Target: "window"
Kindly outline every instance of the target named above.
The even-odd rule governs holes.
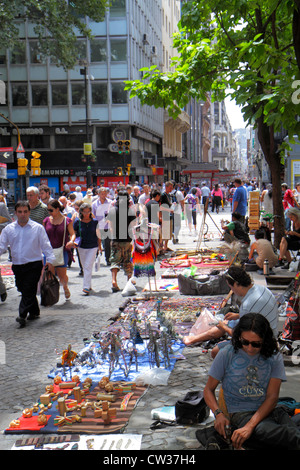
[[[52,84],[52,105],[55,106],[63,106],[68,104],[68,95],[67,84]]]
[[[105,62],[107,59],[107,49],[106,40],[102,39],[95,39],[91,41],[90,52],[91,50],[91,62]]]
[[[83,84],[72,84],[72,105],[84,105],[85,103],[85,85]]]
[[[92,104],[107,104],[107,84],[101,83],[93,83],[92,86]]]
[[[86,61],[87,59],[87,53],[86,40],[79,40],[76,42],[77,52],[77,60],[80,61]]]
[[[47,57],[43,56],[38,47],[38,43],[34,41],[30,41],[29,43],[30,59],[30,63],[35,64],[45,64],[46,62],[46,58]]]
[[[110,8],[110,16],[113,17],[124,17],[126,14],[126,0],[112,0]]]
[[[66,135],[60,136],[56,135],[55,138],[55,145],[56,149],[65,149],[70,148],[70,149],[74,148],[83,149],[83,145],[86,141],[86,136],[85,134],[79,135],[71,134],[73,135]]]
[[[12,84],[11,88],[12,90],[12,102],[13,106],[27,106],[28,104],[28,100],[27,85],[16,84]]]
[[[111,40],[111,61],[115,62],[116,61],[126,61],[127,59],[127,46],[126,39],[121,39],[119,40]]]
[[[127,103],[127,91],[124,90],[125,84],[123,83],[112,83],[112,104],[122,104]]]
[[[32,105],[35,106],[46,106],[48,105],[48,101],[47,97],[48,97],[47,89],[47,85],[41,84],[42,85],[35,84],[31,86],[32,94]]]
[[[20,43],[16,43],[13,48],[9,51],[10,61],[11,64],[25,64],[26,62],[26,51],[25,42],[18,42]]]

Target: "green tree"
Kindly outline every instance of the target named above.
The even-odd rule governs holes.
[[[91,32],[86,22],[85,18],[87,17],[96,22],[100,22],[104,19],[106,10],[109,5],[109,0],[4,0],[0,2],[0,39],[2,44],[9,48],[14,46],[19,36],[19,30],[18,25],[27,20],[34,25],[34,29],[38,41],[41,54],[54,58],[58,66],[62,66],[66,69],[72,69],[77,61],[76,29],[78,34],[85,37],[91,37]]]
[[[275,236],[275,245],[278,246],[284,231],[284,217],[282,201],[280,174],[283,154],[288,144],[278,137],[284,128],[291,143],[294,135],[300,135],[300,125],[298,118],[300,107],[298,97],[300,86],[296,90],[292,88],[299,78],[300,50],[300,39],[299,3],[291,0],[267,0],[263,2],[248,0],[196,0],[183,3],[181,20],[179,24],[179,31],[174,37],[173,44],[179,55],[173,60],[174,72],[162,73],[155,65],[144,71],[143,81],[126,82],[132,98],[137,96],[142,103],[166,108],[171,116],[176,117],[192,97],[205,100],[208,92],[213,100],[223,100],[228,93],[241,107],[244,120],[256,128],[261,147],[270,169],[273,186],[273,193]]]

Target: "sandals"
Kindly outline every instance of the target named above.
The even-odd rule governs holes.
[[[115,293],[120,291],[120,288],[116,286],[112,286],[112,293]]]
[[[71,295],[70,291],[68,287],[65,287],[64,290],[65,295],[65,299],[68,300],[70,299]]]

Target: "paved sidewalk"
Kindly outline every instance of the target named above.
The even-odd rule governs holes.
[[[5,360],[0,363],[0,449],[11,449],[16,440],[24,436],[3,434],[3,430],[8,426],[11,420],[19,417],[23,409],[33,405],[44,388],[49,382],[47,375],[64,349],[70,344],[75,351],[80,351],[83,347],[83,339],[109,325],[111,317],[119,312],[119,307],[126,299],[119,293],[111,294],[111,277],[109,267],[101,265],[99,272],[93,275],[93,293],[88,297],[82,296],[82,278],[78,276],[79,269],[76,262],[68,272],[71,300],[66,303],[62,294],[59,303],[52,308],[41,308],[41,319],[28,323],[25,329],[19,329],[16,319],[19,295],[15,287],[8,290],[7,301],[0,305],[0,344],[5,347]],[[194,437],[195,427],[169,426],[155,430],[149,429],[152,423],[151,410],[160,406],[174,405],[177,399],[182,397],[190,390],[204,389],[211,361],[210,354],[204,353],[201,347],[183,349],[184,360],[179,360],[172,371],[167,386],[150,386],[139,402],[131,417],[125,432],[143,435],[141,450],[179,450],[198,447]],[[292,396],[300,402],[300,368],[291,364],[287,368],[288,382],[282,386],[282,396]],[[189,235],[185,222],[183,221],[179,244],[169,244],[175,249],[196,249],[195,237]],[[213,214],[213,218],[220,227],[219,220],[225,216],[230,217],[229,209],[217,215]],[[208,218],[209,232],[217,236],[219,231]],[[125,276],[120,272],[118,279],[122,289],[126,283]],[[219,238],[208,242],[207,246],[216,246],[220,243]],[[264,277],[253,273],[256,282],[265,282]],[[138,280],[139,291],[144,287],[144,280]],[[161,271],[157,262],[158,278]],[[0,261],[5,262],[5,254]]]

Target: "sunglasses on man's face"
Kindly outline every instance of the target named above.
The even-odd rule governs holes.
[[[251,345],[253,348],[258,349],[262,347],[262,342],[254,341],[249,341],[243,338],[240,338],[240,341],[243,346],[247,346]]]

